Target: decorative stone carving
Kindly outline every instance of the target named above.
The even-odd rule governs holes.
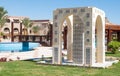
[[[67,33],[67,49],[68,53],[67,58],[68,60],[73,62],[75,64],[80,64],[86,66],[91,66],[97,62],[98,63],[104,63],[105,61],[105,50],[104,39],[105,19],[105,13],[101,10],[97,8],[93,7],[81,7],[79,8],[64,8],[58,9],[54,11],[54,15],[57,15],[57,22],[55,21],[53,21],[53,39],[56,39],[54,40],[53,41],[53,45],[54,49],[53,54],[53,64],[61,64],[62,60],[62,48],[63,40],[64,42],[62,35],[63,27],[62,23],[63,25],[64,20],[66,20],[67,26],[66,24],[68,32]],[[97,29],[97,39],[95,36],[95,29]],[[96,49],[95,44],[97,44],[97,48]],[[68,14],[69,12],[70,14],[70,15]],[[97,43],[95,42],[96,40],[97,42]],[[89,45],[89,49],[88,47]],[[81,12],[78,12],[79,11]],[[56,48],[58,49],[55,49]]]

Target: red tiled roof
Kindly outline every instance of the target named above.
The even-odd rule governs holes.
[[[120,30],[120,25],[112,24],[105,24],[105,29],[118,30]]]

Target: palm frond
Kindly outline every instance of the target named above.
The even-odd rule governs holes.
[[[32,26],[32,25],[31,21],[27,18],[24,18],[22,21],[22,22],[26,29],[27,28],[28,28]]]
[[[38,26],[33,26],[32,29],[34,33],[38,33],[40,29],[40,27]]]
[[[0,7],[0,28],[4,26],[5,22],[6,22],[7,16],[6,14],[9,13],[2,7]]]

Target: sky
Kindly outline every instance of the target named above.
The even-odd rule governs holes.
[[[28,17],[33,20],[35,19],[36,20],[47,19],[52,20],[53,18],[53,10],[57,9],[58,8],[69,8],[80,7],[93,6],[103,10],[105,12],[106,16],[109,20],[110,21],[115,24],[120,24],[120,0],[0,0],[0,6],[4,7],[8,12],[8,15],[13,16],[24,16]]]

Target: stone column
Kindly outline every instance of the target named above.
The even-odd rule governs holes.
[[[108,39],[107,43],[109,43],[112,39],[112,30],[110,29],[108,29]]]
[[[40,42],[42,42],[42,36],[40,36]]]
[[[23,41],[22,40],[22,23],[20,23],[20,31],[19,42]]]
[[[117,40],[120,41],[120,32],[117,32]]]
[[[15,23],[11,22],[11,42],[14,42],[14,31],[13,30],[14,24]]]

